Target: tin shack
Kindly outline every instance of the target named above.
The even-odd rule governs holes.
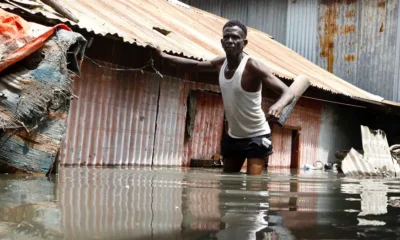
[[[199,60],[208,60],[223,54],[220,42],[222,27],[226,19],[195,8],[178,1],[167,0],[114,1],[100,0],[91,5],[84,0],[69,1],[61,0],[62,4],[80,18],[78,23],[69,21],[48,8],[36,7],[27,11],[15,4],[0,3],[1,7],[31,19],[42,24],[65,23],[89,40],[81,76],[74,81],[74,96],[70,106],[67,132],[63,140],[60,161],[60,165],[103,166],[133,165],[172,166],[189,166],[191,159],[210,159],[220,152],[220,139],[226,130],[223,107],[216,74],[206,74],[188,73],[183,69],[171,67],[160,59],[153,59],[150,49],[154,45],[171,54]],[[323,69],[276,41],[266,33],[250,28],[248,35],[249,42],[245,52],[263,61],[277,77],[289,85],[298,74],[306,74],[312,79],[312,86],[299,101],[286,125],[282,128],[272,125],[272,135],[275,153],[270,160],[269,166],[280,167],[299,167],[304,164],[334,161],[336,150],[361,148],[360,124],[374,124],[378,116],[387,119],[397,115],[400,105],[365,91]],[[265,110],[276,99],[277,95],[265,89],[263,102]]]

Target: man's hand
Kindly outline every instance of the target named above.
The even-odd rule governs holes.
[[[283,107],[278,106],[275,104],[271,106],[268,111],[268,120],[272,121],[276,121],[277,120],[281,117],[283,109]]]

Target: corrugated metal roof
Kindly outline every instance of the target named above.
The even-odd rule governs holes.
[[[218,55],[224,54],[220,45],[221,29],[226,19],[214,15],[201,10],[186,6],[182,3],[177,4],[162,0],[146,0],[130,1],[116,0],[111,2],[107,0],[99,0],[95,1],[79,0],[74,1],[66,0],[60,0],[63,4],[81,19],[78,24],[70,22],[81,28],[102,35],[112,34],[122,37],[124,41],[147,47],[150,43],[158,45],[165,51],[201,59],[211,59]],[[246,52],[262,61],[269,66],[274,74],[284,78],[291,79],[300,74],[305,74],[310,76],[313,86],[337,93],[381,102],[383,98],[369,93],[339,78],[309,61],[300,55],[272,39],[266,34],[254,29],[249,29],[248,37],[249,43]],[[68,22],[66,18],[61,18],[48,8],[31,10],[32,13],[41,14],[49,18]],[[171,31],[171,33],[166,36],[154,30],[153,26]],[[13,6],[2,3],[0,6],[4,8],[16,8]]]

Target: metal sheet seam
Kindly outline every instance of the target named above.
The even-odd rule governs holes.
[[[395,67],[393,82],[393,99],[396,101],[400,101],[400,83],[399,85],[400,79],[400,66],[399,68],[400,62],[400,6],[398,1],[398,3],[397,10],[398,8],[397,15],[398,13],[397,22],[397,35],[396,48]]]
[[[157,103],[157,107],[155,117],[155,135],[153,139],[153,146],[151,160],[151,165],[154,165],[154,160],[156,148],[155,148],[157,132],[158,127],[159,123],[158,124],[159,118],[158,119],[160,107],[161,86],[161,81],[158,81],[158,92]]]

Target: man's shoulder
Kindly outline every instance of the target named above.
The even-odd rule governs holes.
[[[246,69],[250,70],[251,71],[258,71],[266,67],[266,66],[263,62],[256,58],[252,56],[247,56],[249,57],[248,61],[246,65]]]
[[[222,66],[226,58],[225,56],[219,56],[215,57],[212,61],[211,59],[211,62],[214,66],[218,68]]]

